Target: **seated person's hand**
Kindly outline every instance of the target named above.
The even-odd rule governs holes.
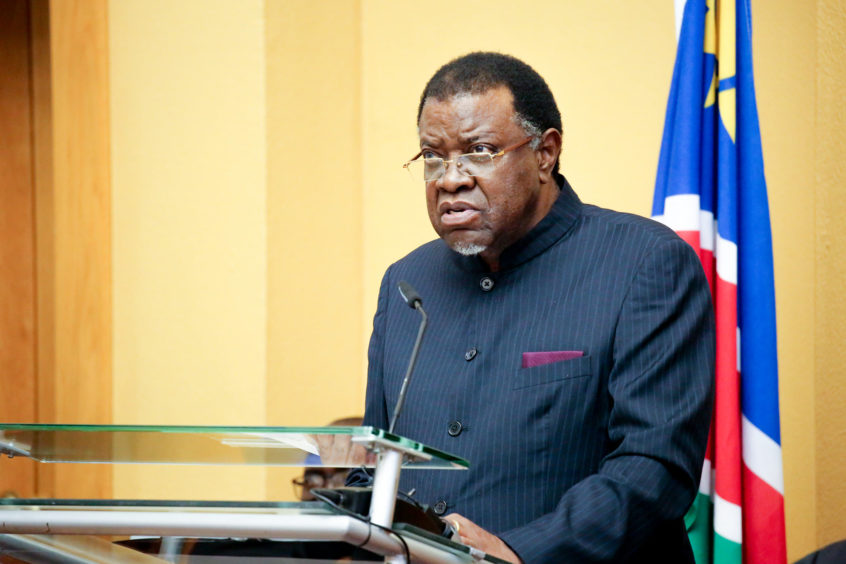
[[[376,458],[375,454],[367,451],[364,446],[352,442],[349,435],[320,434],[315,436],[321,461],[324,466],[353,468],[358,466],[375,464]]]

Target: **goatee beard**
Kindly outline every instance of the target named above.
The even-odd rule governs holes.
[[[456,242],[449,246],[455,251],[462,255],[467,256],[474,256],[479,254],[486,250],[487,246],[480,245],[473,243],[460,242]]]

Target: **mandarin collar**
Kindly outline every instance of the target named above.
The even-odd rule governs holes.
[[[582,203],[566,179],[560,175],[560,193],[550,210],[544,218],[522,238],[504,250],[500,258],[500,273],[512,269],[530,260],[544,252],[558,241],[571,230],[580,214]],[[489,270],[485,262],[478,256],[464,256],[451,250],[455,262],[463,269],[472,272],[488,272]]]

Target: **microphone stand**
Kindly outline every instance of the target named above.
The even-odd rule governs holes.
[[[389,527],[392,525],[400,471],[403,459],[403,452],[395,449],[384,449],[379,456],[379,460],[373,482],[370,515],[371,522]],[[411,376],[415,366],[420,346],[428,321],[428,317],[422,307],[422,300],[417,292],[405,281],[401,281],[398,286],[401,295],[408,305],[420,312],[422,319],[409,363],[389,428],[388,432],[393,433],[396,422],[404,404]]]
[[[422,318],[407,369],[389,427],[388,432],[393,433],[396,422],[403,407],[412,373],[416,364],[420,346],[428,323],[428,317],[422,306],[422,302],[419,298],[410,302],[409,305],[421,313]]]

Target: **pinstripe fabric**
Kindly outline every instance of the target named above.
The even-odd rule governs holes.
[[[670,230],[650,220],[582,204],[566,182],[552,210],[527,236],[503,253],[500,273],[487,273],[478,258],[459,256],[439,240],[427,243],[390,267],[383,278],[370,346],[365,424],[386,429],[420,320],[395,291],[398,280],[406,279],[420,292],[431,321],[396,432],[469,459],[471,471],[404,471],[400,489],[416,488],[415,498],[432,506],[439,501],[504,539],[527,562],[693,562],[681,517],[697,491],[711,412],[714,353],[714,327],[709,288],[696,254]],[[521,368],[522,352],[582,351],[585,356],[529,368]],[[461,422],[461,432],[453,437],[447,430],[453,421]],[[494,286],[486,292],[479,281],[491,277]]]

